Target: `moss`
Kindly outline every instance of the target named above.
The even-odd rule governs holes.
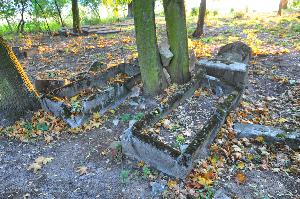
[[[33,92],[36,96],[40,96],[39,95],[32,84],[25,72],[24,72],[23,68],[19,62],[13,51],[11,47],[7,44],[6,43],[3,38],[0,37],[0,46],[2,46],[6,51],[12,63],[12,64],[18,72],[23,80],[25,85],[28,90],[28,91]]]
[[[142,1],[133,1],[134,9],[134,20],[135,24],[136,36],[137,47],[139,55],[139,63],[141,71],[141,75],[146,93],[153,96],[159,93],[167,86],[167,82],[163,72],[158,48],[157,43],[156,31],[154,9],[155,0],[146,0]]]
[[[180,84],[188,82],[190,79],[189,65],[188,46],[187,33],[186,22],[185,5],[184,0],[163,0],[163,3],[167,28],[167,33],[171,51],[174,55],[169,67],[168,70],[169,73],[173,82]]]

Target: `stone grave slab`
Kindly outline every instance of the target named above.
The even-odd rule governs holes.
[[[28,111],[32,111],[37,110],[40,106],[38,95],[35,90],[31,82],[20,64],[11,47],[0,37],[0,61],[1,59],[0,68],[0,126],[5,126],[9,125],[13,123],[28,113]]]
[[[258,136],[263,136],[267,142],[273,143],[276,142],[280,142],[288,145],[292,148],[296,150],[300,150],[300,131],[287,131],[269,126],[254,124],[249,124],[238,123],[234,124],[234,129],[237,133],[237,137],[244,138],[242,137],[251,138],[255,138]]]
[[[193,162],[198,159],[205,158],[209,153],[209,146],[215,138],[217,133],[224,123],[227,116],[238,104],[248,80],[248,62],[251,55],[251,49],[241,42],[237,42],[221,47],[218,57],[208,60],[201,60],[197,62],[195,68],[196,74],[189,83],[185,84],[182,90],[173,94],[166,104],[162,104],[152,111],[145,114],[142,120],[137,122],[125,131],[122,137],[122,149],[124,154],[132,158],[143,161],[161,171],[167,174],[178,178],[185,179],[193,167]],[[214,93],[209,95],[203,96],[203,89],[208,93]],[[229,61],[232,59],[239,62]]]
[[[117,66],[101,70],[97,72],[93,71],[83,75],[80,79],[60,88],[57,89],[41,97],[42,105],[44,109],[52,113],[56,116],[62,119],[72,127],[77,127],[83,124],[91,116],[92,112],[98,112],[103,115],[108,109],[117,106],[128,97],[132,89],[140,80],[140,74],[139,67],[134,64],[123,63]],[[102,66],[97,68],[104,68]]]
[[[208,80],[208,76],[199,75],[186,85],[182,91],[174,94],[166,105],[157,107],[152,111],[145,114],[144,118],[125,131],[122,137],[122,149],[125,155],[135,159],[144,161],[152,166],[169,175],[183,179],[187,176],[193,167],[193,163],[196,159],[206,157],[209,153],[209,146],[214,139],[217,133],[225,121],[225,119],[229,112],[238,105],[242,94],[242,90],[238,88],[227,85],[223,82],[217,81],[217,78]],[[211,97],[205,96],[195,96],[195,91],[209,86],[207,82],[211,82],[211,90],[214,90],[216,86],[221,86],[224,94],[217,96],[215,92]],[[179,127],[179,132],[183,132],[173,137],[175,127],[165,127],[171,123],[170,121],[180,121],[183,128]],[[190,127],[190,123],[195,123],[195,127]],[[187,114],[182,114],[184,108]]]

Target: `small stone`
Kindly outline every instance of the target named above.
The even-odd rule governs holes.
[[[166,185],[163,184],[158,182],[151,182],[150,184],[152,188],[152,193],[151,191],[152,196],[158,196],[166,189]]]
[[[119,119],[114,119],[113,122],[113,123],[116,127],[119,123]]]
[[[230,197],[226,195],[226,191],[224,189],[220,189],[218,190],[217,190],[214,196],[214,199],[232,199]]]
[[[159,50],[161,58],[162,63],[164,67],[170,66],[169,65],[174,55],[173,54],[170,50],[170,47],[168,43],[166,42],[162,42],[159,46]]]

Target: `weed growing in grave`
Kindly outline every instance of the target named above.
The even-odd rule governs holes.
[[[205,186],[204,189],[199,190],[199,199],[213,199],[215,194],[215,192],[211,187],[207,186]]]
[[[143,168],[143,175],[145,178],[149,177],[150,174],[151,176],[151,171],[149,167],[145,166]]]
[[[120,120],[123,122],[127,122],[131,120],[134,120],[139,121],[143,118],[144,114],[140,112],[138,112],[138,113],[134,115],[130,114],[122,114],[124,115],[120,116]]]
[[[128,183],[129,181],[129,176],[130,170],[122,170],[120,174],[120,178],[122,183]]]

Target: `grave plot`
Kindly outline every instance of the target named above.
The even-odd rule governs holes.
[[[234,62],[229,62],[223,63],[222,67],[219,67],[220,62],[216,62],[212,59],[207,61],[199,61],[196,66],[202,68],[206,71],[210,71],[208,76],[205,72],[196,76],[179,91],[175,93],[164,103],[150,112],[145,114],[144,118],[125,131],[122,140],[123,152],[129,157],[144,161],[152,166],[169,175],[184,179],[192,169],[193,163],[196,159],[206,157],[209,153],[209,147],[224,122],[226,117],[232,109],[236,107],[241,97],[246,80],[242,79],[236,82],[229,80],[238,73],[242,73],[241,78],[246,78],[248,69],[245,64]],[[226,79],[214,77],[226,73]]]
[[[126,64],[124,63],[110,68],[106,68],[101,65],[98,71],[93,70],[81,75],[76,81],[62,87],[56,89],[49,93],[42,96],[41,98],[41,102],[44,109],[52,113],[56,116],[62,119],[72,127],[77,127],[81,125],[91,116],[92,112],[98,112],[101,114],[105,113],[109,108],[118,106],[130,94],[131,90],[140,80],[140,74],[139,67],[134,64]]]
[[[86,35],[91,34],[97,34],[102,35],[109,34],[113,34],[121,32],[121,29],[117,27],[111,26],[82,26],[81,31],[82,29],[82,33]],[[70,29],[63,27],[59,30],[59,34],[67,36],[67,35],[71,34],[75,35],[78,33],[74,33],[73,30],[74,29]]]

